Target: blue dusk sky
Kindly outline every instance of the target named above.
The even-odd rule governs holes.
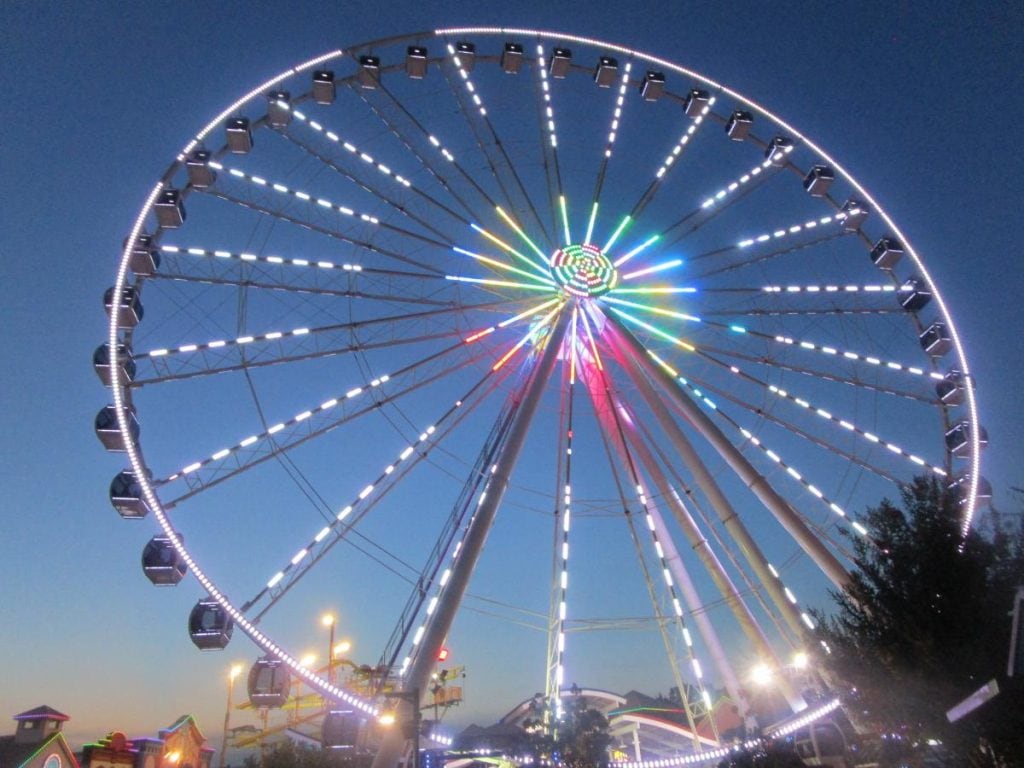
[[[239,631],[224,653],[199,654],[185,632],[186,616],[202,591],[191,577],[174,589],[157,590],[142,576],[138,558],[156,523],[122,521],[107,502],[107,486],[125,460],[104,452],[93,434],[92,418],[109,397],[91,369],[91,354],[107,333],[101,295],[113,283],[120,246],[148,192],[190,137],[237,97],[288,67],[330,50],[384,37],[450,26],[485,25],[550,29],[619,43],[695,69],[766,106],[827,150],[878,198],[913,243],[936,281],[965,341],[990,442],[982,463],[1000,509],[1020,512],[1011,486],[1024,486],[1020,389],[1024,363],[1019,190],[1024,158],[1015,140],[1024,119],[1024,14],[1019,3],[648,2],[640,4],[538,2],[45,3],[10,0],[0,5],[0,81],[4,98],[0,131],[0,292],[6,353],[2,370],[0,589],[0,720],[45,702],[73,717],[66,729],[74,746],[115,729],[148,736],[190,711],[218,744],[226,670],[232,661],[252,662],[257,650]],[[467,665],[466,705],[450,715],[453,726],[490,721],[544,685],[544,635],[531,628],[543,624],[551,557],[535,541],[551,542],[550,525],[528,489],[551,484],[551,462],[527,448],[520,496],[495,527],[471,589],[473,610],[452,631],[453,662]],[[334,611],[359,663],[375,663],[408,587],[385,550],[421,563],[438,527],[419,527],[418,517],[393,517],[367,526],[360,548],[333,551],[342,561],[266,625],[293,652],[327,649],[319,613]],[[237,600],[317,529],[299,516],[309,508],[281,467],[243,477],[181,506],[180,528],[202,562]],[[145,389],[139,403],[143,446],[159,474],[238,439],[255,424],[253,403],[224,377]],[[609,668],[608,685],[665,692],[670,676],[648,668],[646,649],[661,641],[649,631],[581,633],[570,674],[581,686]],[[580,576],[578,605],[624,618],[650,616],[628,549],[592,551]],[[352,435],[343,455],[305,451],[296,458],[327,507],[336,510],[387,459]],[[208,340],[215,313],[236,306],[172,287],[152,311],[170,325],[147,327],[152,345]],[[885,406],[840,391],[828,406],[887,423],[888,434],[911,447],[920,439]],[[286,418],[304,408],[303,381],[283,379],[287,387],[262,386],[266,419]],[[577,553],[621,521],[591,498],[591,515],[582,514]],[[826,584],[795,557],[790,573],[812,605],[827,606]],[[400,482],[395,500],[420,513],[431,506],[433,487]],[[410,428],[444,410],[426,394],[409,406]],[[604,136],[607,118],[562,123],[565,134]],[[476,454],[468,437],[435,467],[447,473]],[[764,545],[786,559],[796,549],[779,531],[764,527]],[[702,166],[700,189],[711,194],[726,177]],[[405,158],[382,145],[379,160],[399,168]],[[540,410],[549,423],[556,421],[557,401],[547,397]],[[252,307],[291,327],[281,307]],[[659,148],[669,137],[650,126],[648,136]],[[867,502],[851,491],[844,497],[855,511]],[[484,437],[493,415],[468,428]],[[511,136],[511,144],[537,142],[535,133]],[[593,426],[579,426],[580,440],[595,439]],[[433,70],[425,85],[441,88],[442,78]],[[591,636],[605,637],[611,650],[601,650]],[[296,533],[281,527],[295,515]]]

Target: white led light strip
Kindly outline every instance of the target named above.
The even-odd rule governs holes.
[[[683,151],[686,146],[703,122],[707,114],[716,101],[716,97],[711,97],[707,105],[703,107],[700,114],[693,119],[692,123],[681,136],[674,148],[664,159],[660,168],[656,173],[656,179],[661,179],[675,162]]]
[[[301,111],[292,108],[292,113],[295,117],[323,135],[332,142],[341,146],[367,164],[375,168],[384,175],[407,188],[412,187],[412,183],[405,177],[396,173],[388,166],[375,160],[371,155],[362,151],[350,142],[332,131],[327,129],[318,122],[309,118]],[[285,109],[291,109],[290,104],[278,100],[277,105]]]
[[[751,169],[707,199],[701,205],[701,209],[706,209],[711,208],[729,195],[760,175],[764,171],[777,166],[769,158],[762,162]],[[784,148],[784,153],[788,154],[793,150],[793,146],[789,145]]]
[[[544,125],[549,137],[550,146],[556,151],[558,146],[557,133],[554,112],[550,92],[550,83],[547,70],[547,66],[542,45],[538,44],[537,48],[538,64],[538,70],[541,81],[544,104]]]
[[[280,432],[287,428],[303,422],[310,418],[335,408],[339,403],[347,401],[369,392],[391,379],[388,374],[370,381],[368,385],[352,388],[345,393],[329,400],[314,408],[298,413],[290,419],[274,424],[264,431],[247,437],[231,447],[221,449],[205,459],[191,463],[176,473],[169,476],[164,482],[171,482],[181,477],[186,476],[214,462],[222,460],[242,449],[247,448]],[[246,340],[253,337],[241,337]],[[240,338],[239,343],[243,343]]]
[[[626,90],[629,83],[629,77],[632,67],[632,62],[627,62],[624,67],[612,120],[610,126],[604,156],[606,160],[612,156],[612,150],[618,134],[619,125],[622,113]]]
[[[463,81],[465,87],[482,117],[486,117],[487,111],[477,90],[462,62],[453,45],[448,44],[447,48],[458,71]]]
[[[283,184],[269,181],[259,176],[250,174],[235,168],[229,168],[216,161],[210,161],[209,166],[218,170],[225,170],[231,175],[249,182],[257,186],[271,189],[281,194],[292,196],[307,203],[340,213],[372,224],[380,224],[379,219],[366,213],[361,213],[321,197],[315,197],[303,191],[291,189]]]
[[[453,405],[436,424],[432,424],[422,431],[416,441],[409,444],[399,453],[397,458],[383,469],[372,483],[366,485],[351,502],[340,510],[329,524],[321,528],[309,543],[295,554],[286,565],[275,573],[266,583],[266,589],[270,590],[277,586],[288,574],[293,569],[307,558],[318,544],[345,522],[354,511],[367,504],[366,500],[391,475],[415,454],[414,463],[425,457],[436,444],[430,440],[440,424],[464,404],[462,399],[456,401]]]
[[[816,220],[810,220],[801,224],[797,224],[775,230],[769,233],[764,233],[752,238],[745,239],[737,243],[737,247],[744,248],[797,233],[835,222],[840,222],[847,218],[847,213],[839,212],[833,215],[822,217]],[[849,213],[858,213],[857,208]]]
[[[365,270],[361,265],[348,263],[339,263],[322,260],[311,260],[299,258],[287,258],[274,255],[268,256],[259,256],[246,252],[232,252],[225,250],[212,250],[195,247],[184,247],[172,245],[161,245],[161,251],[167,253],[189,255],[257,263],[303,267],[351,272],[361,272]],[[371,272],[380,270],[369,269]]]
[[[718,408],[716,404],[670,365],[656,354],[648,350],[650,357],[673,377],[690,390],[710,409],[716,413],[735,429],[739,430],[744,437],[757,447],[770,459],[784,469],[787,473],[801,484],[806,490],[835,514],[843,519],[848,517],[845,510],[809,481],[791,465],[786,462],[775,452],[771,450],[758,438],[748,430],[742,427],[730,416]],[[866,535],[866,529],[858,523],[851,521],[855,529],[862,535]]]

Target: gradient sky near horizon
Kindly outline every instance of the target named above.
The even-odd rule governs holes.
[[[107,398],[90,367],[91,352],[106,334],[101,295],[113,279],[116,253],[145,195],[181,145],[225,105],[272,74],[323,51],[388,35],[459,24],[494,24],[562,30],[623,43],[696,69],[761,102],[835,154],[882,201],[928,263],[966,339],[990,442],[983,466],[1002,509],[1020,509],[1009,488],[1024,485],[1024,418],[1017,393],[1024,366],[1019,227],[1019,188],[1024,158],[1014,138],[1024,116],[1024,10],[1010,2],[970,8],[958,3],[827,3],[646,3],[643,10],[607,3],[540,3],[249,3],[41,4],[11,1],[0,7],[4,120],[0,122],[0,260],[7,359],[3,374],[2,509],[0,613],[0,720],[45,702],[73,717],[65,728],[74,747],[117,728],[133,735],[153,734],[184,712],[194,712],[207,735],[218,743],[227,665],[256,655],[241,636],[222,654],[197,654],[181,628],[196,589],[171,596],[154,590],[137,569],[142,532],[118,519],[105,496],[115,466],[92,435],[92,417]],[[310,648],[325,645],[315,611],[307,627]],[[357,598],[349,605],[323,604],[342,613],[359,608]],[[501,692],[486,692],[504,708]]]

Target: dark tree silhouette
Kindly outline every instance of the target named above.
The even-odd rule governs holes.
[[[959,499],[932,477],[917,478],[903,493],[902,508],[886,499],[862,518],[870,538],[853,537],[855,561],[851,584],[844,593],[834,594],[839,610],[831,617],[818,616],[821,635],[833,652],[823,657],[826,668],[847,687],[847,708],[853,718],[870,725],[876,733],[893,734],[911,744],[940,740],[952,766],[1024,766],[1024,698],[1020,685],[1005,677],[1011,625],[1009,616],[1017,586],[1024,584],[1024,539],[1020,526],[1008,526],[995,519],[985,535],[975,532],[961,539]],[[998,696],[958,723],[949,724],[945,712],[993,678],[1002,690]]]

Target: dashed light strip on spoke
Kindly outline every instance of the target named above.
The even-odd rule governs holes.
[[[333,409],[340,403],[364,395],[390,380],[390,375],[384,375],[371,381],[366,385],[352,388],[343,394],[328,400],[316,407],[299,413],[288,420],[276,423],[262,432],[249,436],[232,446],[217,451],[208,458],[191,463],[178,472],[169,476],[165,482],[171,482],[181,477],[189,475],[214,462],[220,461],[241,450],[267,439],[289,427],[302,423],[312,417]]]
[[[412,183],[402,175],[396,173],[388,166],[376,160],[370,155],[334,132],[327,129],[315,120],[308,118],[301,110],[291,109],[292,113],[296,118],[305,123],[334,143],[342,147],[365,163],[375,168],[381,173],[407,188],[412,187]],[[290,106],[285,102],[278,101],[277,106],[290,110]]]
[[[730,183],[702,202],[701,207],[704,211],[711,208],[731,194],[744,186],[749,182],[756,179],[766,170],[776,167],[771,159],[766,159]],[[793,150],[793,145],[784,147],[783,152],[787,154]]]
[[[681,136],[677,143],[670,153],[664,159],[661,166],[655,175],[657,180],[661,179],[675,162],[684,150],[684,149],[703,122],[707,114],[716,101],[716,97],[711,97],[708,103],[702,109],[700,115],[696,116],[686,130]]]
[[[612,120],[610,126],[605,148],[604,155],[605,159],[610,158],[617,136],[627,89],[632,66],[632,62],[626,62],[621,79]]]
[[[383,469],[373,482],[363,487],[353,500],[339,511],[332,520],[319,531],[308,544],[300,549],[285,566],[276,572],[266,583],[266,590],[272,590],[295,568],[310,556],[310,553],[334,531],[338,529],[360,506],[365,506],[366,501],[383,482],[413,456],[419,450],[418,457],[414,461],[426,456],[434,445],[431,440],[439,425],[463,405],[463,399],[455,402],[437,423],[429,425],[420,434],[417,440],[409,444],[399,453],[397,458]]]
[[[287,195],[303,201],[307,203],[376,225],[381,223],[378,218],[365,213],[358,212],[348,207],[333,202],[324,198],[316,197],[300,190],[295,190],[276,182],[271,182],[259,176],[247,173],[236,168],[229,168],[216,161],[210,161],[210,167],[220,170],[226,170],[229,174],[258,186],[270,189],[281,194]]]
[[[802,232],[815,229],[820,226],[825,226],[834,222],[841,222],[850,215],[858,213],[858,209],[853,209],[849,213],[839,212],[830,216],[825,216],[815,220],[809,220],[801,224],[796,224],[739,241],[736,246],[740,248],[744,248]]]
[[[545,125],[551,148],[557,150],[558,145],[555,118],[550,92],[550,80],[548,76],[546,61],[543,46],[538,44],[537,48],[538,64],[538,70],[541,81],[544,104],[544,115]],[[564,211],[564,196],[562,202]],[[568,244],[568,234],[566,238]]]
[[[486,109],[468,72],[465,68],[454,46],[449,43],[447,49],[463,81],[465,87],[477,108],[481,116],[486,117],[487,113]]]

